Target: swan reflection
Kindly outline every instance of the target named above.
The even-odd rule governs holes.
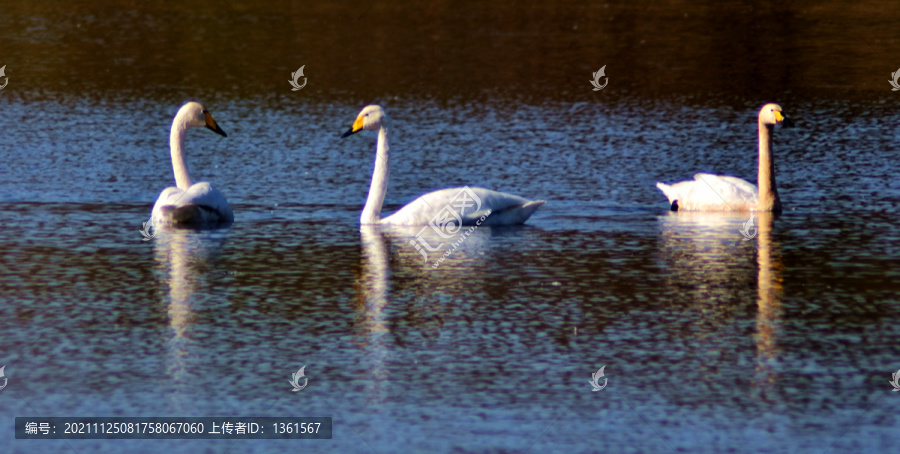
[[[383,402],[387,397],[387,386],[385,386],[388,375],[385,363],[388,356],[390,343],[388,321],[384,312],[388,302],[389,278],[389,253],[379,225],[362,225],[360,229],[361,235],[362,252],[360,276],[357,280],[357,297],[355,307],[357,315],[354,325],[357,335],[356,346],[366,353],[363,357],[362,371],[366,376],[366,393],[370,403]]]
[[[486,227],[473,230],[464,240],[453,243],[439,234],[421,226],[396,226],[362,225],[360,229],[362,251],[361,264],[356,283],[355,319],[356,346],[367,354],[360,370],[367,376],[366,385],[370,401],[379,402],[386,399],[388,374],[386,363],[390,358],[394,345],[406,343],[420,345],[432,350],[446,350],[455,355],[458,349],[458,341],[465,339],[466,322],[459,306],[472,303],[473,298],[484,294],[490,250],[496,246],[498,236],[519,235],[515,228],[502,233]],[[423,239],[433,245],[444,243],[442,251],[450,250],[449,254],[432,252],[426,259],[411,243]]]
[[[163,281],[168,285],[167,308],[171,337],[167,342],[170,354],[167,372],[176,391],[172,396],[173,403],[179,411],[189,410],[191,397],[196,391],[190,388],[200,385],[192,376],[189,364],[200,359],[197,346],[190,335],[190,329],[195,320],[195,309],[204,303],[208,295],[201,289],[203,279],[209,272],[209,263],[218,245],[209,238],[195,232],[177,229],[168,229],[158,232],[154,240],[154,248],[155,258],[160,268],[167,270],[167,278]]]
[[[759,213],[759,221],[757,241],[758,247],[757,257],[758,269],[758,308],[756,324],[757,332],[756,340],[757,354],[757,385],[765,388],[775,383],[776,377],[773,366],[781,350],[777,343],[783,323],[783,293],[782,280],[783,264],[780,244],[773,239],[773,221],[774,215],[770,213]]]
[[[780,246],[772,237],[774,214],[767,212],[753,213],[755,226],[747,226],[750,213],[671,212],[662,217],[662,242],[661,255],[668,265],[669,287],[680,296],[687,296],[691,304],[699,306],[703,314],[698,331],[706,335],[702,342],[729,342],[722,339],[723,331],[735,329],[732,323],[736,313],[747,300],[745,287],[756,286],[756,328],[754,338],[757,362],[754,384],[761,388],[767,388],[778,379],[771,364],[777,360],[780,352],[778,341],[783,315],[782,273],[783,269]]]
[[[478,266],[483,259],[490,246],[491,239],[496,232],[489,227],[476,225],[447,229],[428,225],[424,226],[382,226],[384,234],[389,237],[396,250],[402,258],[402,263],[406,266],[423,268],[424,271],[436,270],[443,267],[457,268],[461,269],[470,266]]]

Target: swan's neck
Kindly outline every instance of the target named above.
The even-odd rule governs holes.
[[[183,191],[191,187],[192,183],[184,156],[183,149],[187,127],[182,119],[177,115],[171,127],[170,140],[170,145],[172,162],[174,175],[176,182],[176,186]]]
[[[383,125],[379,130],[375,162],[371,183],[367,200],[360,219],[361,224],[378,224],[380,220],[380,216],[382,207],[386,193],[388,183],[389,167],[389,144],[387,127]]]
[[[780,202],[776,187],[774,163],[774,158],[772,154],[772,134],[774,126],[761,123],[759,125],[759,154],[758,187],[759,191],[758,198],[758,211],[777,212],[781,210]]]

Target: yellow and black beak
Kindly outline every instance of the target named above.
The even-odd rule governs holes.
[[[795,126],[794,122],[790,119],[784,116],[781,111],[774,111],[776,122],[776,124],[780,124],[784,127],[793,127]]]
[[[352,126],[349,130],[342,134],[341,138],[345,138],[362,130],[364,122],[364,116],[359,116],[355,121]]]
[[[224,137],[227,137],[227,135],[217,124],[209,112],[209,111],[204,109],[203,112],[205,116],[205,122],[207,128]]]

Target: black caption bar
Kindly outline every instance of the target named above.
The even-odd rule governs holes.
[[[332,439],[332,417],[15,417],[15,439]]]

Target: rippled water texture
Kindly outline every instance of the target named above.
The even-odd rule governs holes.
[[[0,358],[9,385],[0,391],[0,451],[16,453],[387,452],[724,452],[823,453],[891,452],[898,444],[900,395],[887,383],[900,366],[900,253],[897,98],[887,80],[897,68],[899,4],[648,2],[620,4],[570,1],[486,6],[476,2],[254,2],[223,0],[186,5],[167,2],[19,2],[1,7],[0,63],[10,81],[0,95]],[[422,228],[360,228],[357,221],[368,190],[376,140],[371,132],[340,139],[362,105],[380,102],[393,118],[391,175],[386,213],[435,188],[472,185],[548,201],[523,227],[475,229],[435,268],[438,252],[425,257],[411,245]],[[335,427],[330,441],[14,440],[13,419],[19,416],[331,416]],[[756,113],[764,102],[779,102],[799,127],[775,129],[775,158],[783,215],[755,215],[751,240],[741,234],[748,215],[672,213],[654,183],[686,180],[699,170],[756,180]],[[173,182],[167,142],[172,115],[189,98],[203,102],[229,137],[191,129],[185,146],[193,177],[216,184],[234,207],[235,224],[223,229],[162,231],[148,242],[138,233],[160,191]],[[292,393],[289,379],[304,364],[308,387]],[[291,92],[290,74],[303,65],[307,86]],[[594,393],[588,381],[602,365],[608,386]],[[593,92],[589,79],[603,65],[609,83]],[[443,239],[425,230],[430,245]]]

